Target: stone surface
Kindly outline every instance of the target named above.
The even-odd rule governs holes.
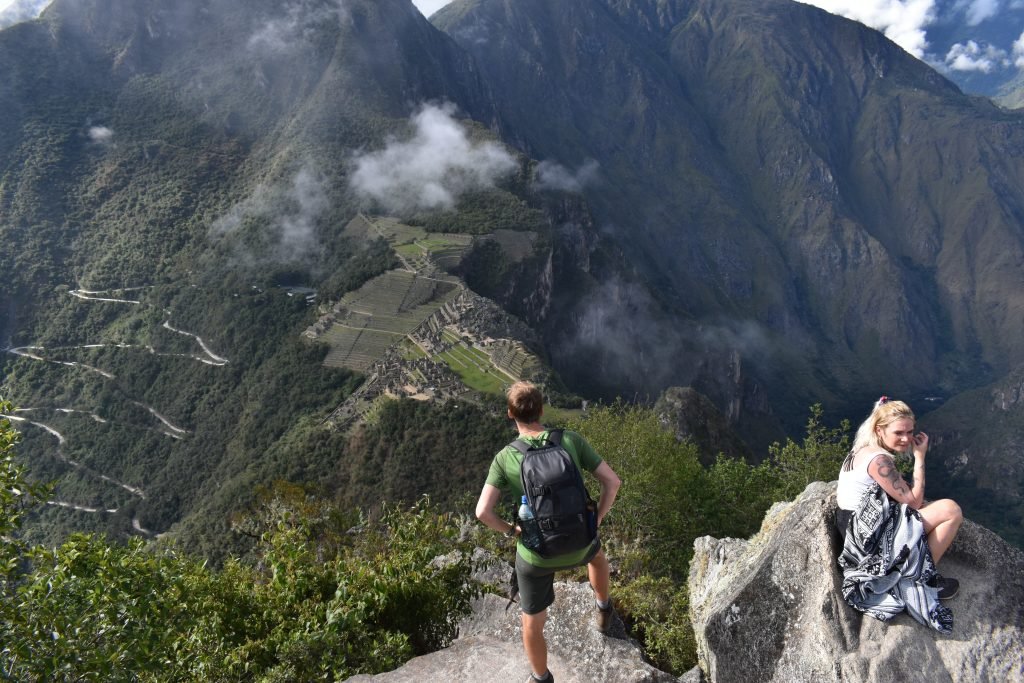
[[[680,680],[645,663],[637,643],[627,639],[622,623],[617,618],[608,636],[593,629],[594,599],[588,583],[556,582],[556,602],[550,609],[545,631],[549,650],[549,667],[559,683],[659,683]],[[441,680],[499,683],[524,683],[530,672],[521,643],[519,611],[516,604],[506,611],[507,599],[488,594],[474,602],[474,613],[460,625],[460,636],[449,648],[414,659],[394,671],[373,676],[363,675],[348,679],[349,683],[406,683]]]
[[[835,484],[812,483],[795,502],[775,505],[766,516],[760,532],[749,540],[698,538],[690,573],[691,609],[701,667],[708,681],[777,681],[781,683],[832,681],[867,683],[889,681],[1024,681],[1024,555],[984,528],[966,521],[951,549],[939,564],[940,571],[961,581],[961,593],[949,603],[955,614],[954,634],[944,637],[903,614],[885,624],[848,607],[839,593],[841,575],[835,560],[840,546],[834,528]]]

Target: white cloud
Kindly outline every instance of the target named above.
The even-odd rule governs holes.
[[[4,28],[13,24],[31,20],[35,18],[50,4],[51,0],[0,0],[0,29]]]
[[[945,63],[948,68],[955,71],[979,71],[985,73],[990,73],[995,70],[1008,67],[1010,63],[1007,52],[992,45],[983,45],[971,39],[966,42],[954,44],[950,49],[945,58]]]
[[[927,48],[926,29],[936,18],[936,0],[803,0],[805,4],[813,5],[832,13],[854,20],[881,31],[891,40],[908,52],[919,58],[923,57]]]
[[[1015,66],[1024,69],[1024,33],[1022,33],[1020,37],[1013,43],[1012,52]]]
[[[113,129],[103,126],[94,126],[89,128],[88,135],[91,141],[97,143],[107,143],[112,140],[114,133]]]
[[[355,159],[350,183],[353,190],[362,197],[374,200],[389,210],[401,213],[418,209],[452,209],[461,193],[493,187],[497,180],[515,170],[518,162],[500,145],[493,142],[473,143],[454,116],[455,106],[447,104],[442,106],[426,105],[411,117],[414,134],[407,140],[390,139],[385,149],[365,154]]]
[[[286,5],[284,16],[268,20],[251,35],[247,44],[250,49],[261,54],[285,54],[294,50],[295,46],[313,34],[317,25],[333,21],[338,22],[346,20],[347,14],[342,0],[338,0],[323,6],[313,7],[308,0],[299,0]]]
[[[317,220],[329,206],[323,179],[309,164],[301,168],[292,179],[290,185],[284,188],[263,186],[258,187],[249,198],[236,205],[225,215],[212,225],[211,232],[214,237],[222,237],[236,233],[247,224],[264,226],[267,231],[264,241],[273,252],[262,256],[285,262],[301,260],[313,254],[318,247],[316,232]],[[249,254],[248,259],[253,259],[255,255]]]
[[[965,4],[966,12],[966,19],[969,26],[976,26],[986,20],[996,16],[1000,10],[1001,0],[971,0]]]
[[[555,162],[544,160],[537,165],[535,185],[539,190],[554,190],[570,192],[579,192],[596,179],[599,173],[599,163],[595,160],[589,158],[574,172]]]

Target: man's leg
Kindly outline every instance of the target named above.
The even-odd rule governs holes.
[[[597,599],[603,603],[609,599],[610,593],[610,572],[609,563],[603,550],[601,548],[588,564],[588,575],[590,583]]]
[[[532,566],[517,554],[515,567],[519,585],[523,644],[533,674],[537,677],[541,676],[546,677],[548,673],[547,662],[547,649],[543,631],[547,615],[547,609],[554,601],[553,583],[555,570]]]
[[[607,633],[612,623],[613,617],[613,609],[610,598],[610,572],[609,563],[602,548],[593,557],[588,564],[588,575],[597,603],[597,610],[595,614],[595,627],[602,633]]]
[[[547,615],[547,609],[536,614],[521,613],[523,645],[532,671],[535,675],[544,676],[548,673],[547,660],[547,649],[543,631]]]

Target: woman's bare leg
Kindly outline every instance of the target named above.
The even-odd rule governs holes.
[[[963,516],[960,506],[954,501],[950,499],[942,499],[928,504],[919,509],[927,536],[930,550],[934,561],[936,565],[952,543],[963,521]]]

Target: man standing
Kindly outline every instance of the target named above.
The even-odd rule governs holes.
[[[597,601],[595,622],[598,629],[604,633],[610,625],[613,612],[609,590],[609,565],[596,534],[593,542],[581,550],[554,557],[543,557],[518,541],[515,567],[520,595],[523,643],[532,672],[531,681],[554,683],[554,678],[547,666],[547,648],[543,632],[548,608],[554,600],[554,572],[587,564],[589,579]],[[510,444],[497,453],[492,463],[476,508],[476,515],[485,525],[510,537],[520,537],[520,526],[505,521],[493,509],[505,493],[517,502],[524,493],[520,475],[523,455]],[[540,447],[548,441],[549,431],[540,421],[543,411],[543,398],[539,388],[528,382],[516,382],[507,391],[507,415],[516,422],[520,440],[533,447]],[[580,435],[570,431],[564,431],[561,443],[578,469],[592,472],[600,482],[601,492],[596,513],[596,522],[598,527],[615,500],[621,481],[611,468]]]

